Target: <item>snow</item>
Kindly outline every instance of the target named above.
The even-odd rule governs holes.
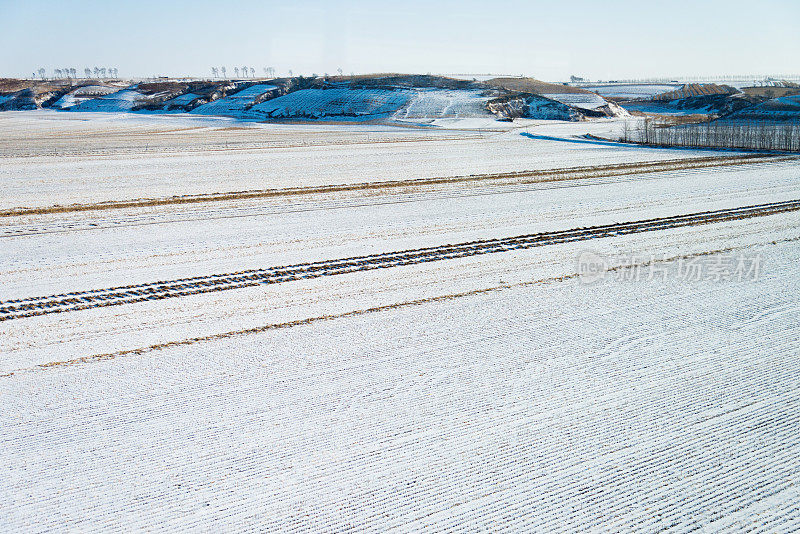
[[[391,305],[421,294],[436,295],[467,282],[481,288],[533,280],[571,264],[576,247],[463,264],[352,276],[339,282],[301,282],[290,288],[253,290],[249,309],[238,298],[184,302],[182,320],[196,314],[208,321],[234,310],[265,325],[284,316],[315,316],[385,304],[384,310],[61,367],[40,368],[5,377],[0,387],[3,432],[0,459],[10,475],[0,481],[0,495],[16,504],[0,509],[0,521],[11,529],[152,530],[202,529],[342,531],[355,524],[364,529],[490,530],[500,524],[521,531],[687,529],[760,518],[741,511],[760,510],[786,528],[796,520],[798,390],[796,377],[800,330],[795,270],[800,254],[796,241],[744,249],[762,254],[769,269],[758,282],[688,283],[639,280],[582,285],[574,281],[535,283],[414,305]],[[778,237],[773,227],[740,225],[738,239],[707,228],[672,243],[677,250],[708,250],[722,242],[733,246]],[[169,316],[155,306],[127,309],[129,325],[137,335]],[[80,316],[83,329],[93,324],[101,341],[115,328],[123,330],[118,311]],[[626,245],[645,254],[665,249],[655,237]],[[68,324],[42,320],[34,324],[51,332],[70,332]],[[192,323],[173,322],[174,334],[191,335]]]
[[[779,121],[795,121],[800,120],[800,95],[793,95],[771,99],[756,105],[745,108],[733,114],[730,118],[734,120],[756,120]]]
[[[544,532],[742,530],[794,531],[800,524],[800,386],[800,310],[797,266],[800,262],[800,214],[790,213],[604,238],[1,322],[0,358],[0,523],[5,531],[495,531]],[[0,300],[130,284],[635,220],[800,198],[800,162],[775,158],[759,163],[542,181],[484,180],[183,204],[0,217]],[[0,195],[6,207],[160,197],[178,194],[367,182],[697,157],[720,153],[598,144],[576,136],[620,128],[615,119],[588,123],[523,121],[487,132],[374,125],[260,124],[192,114],[162,115],[37,111],[0,114]],[[652,261],[671,274],[693,257],[715,262],[729,255],[759,256],[763,270],[753,279],[716,281],[642,275],[623,264]],[[588,285],[576,277],[578,256],[587,251],[611,259],[604,280]],[[478,124],[486,118],[438,118],[438,124]],[[430,109],[446,109],[444,94],[434,93]]]
[[[197,98],[200,98],[200,95],[193,93],[187,93],[173,98],[166,101],[165,104],[166,106],[175,105],[187,105]]]
[[[669,102],[628,102],[621,104],[621,107],[630,111],[639,111],[645,113],[668,115],[682,115],[707,114],[714,110],[711,105],[706,105],[701,107],[689,108],[678,108],[678,100]]]
[[[120,88],[105,86],[92,85],[88,86],[81,86],[63,96],[53,104],[52,108],[59,109],[64,109],[72,107],[82,102],[118,92]]]
[[[0,173],[5,179],[0,185],[0,204],[3,208],[78,203],[205,193],[433,177],[643,161],[713,155],[717,153],[698,150],[669,150],[574,142],[573,136],[585,134],[613,135],[621,122],[603,121],[580,123],[540,122],[498,123],[516,129],[492,133],[436,131],[430,128],[420,129],[350,125],[346,126],[294,125],[240,123],[193,114],[171,115],[99,115],[40,111],[0,114]],[[535,140],[520,136],[516,128],[527,123],[531,132],[552,138]],[[232,125],[250,124],[246,130],[231,134],[227,129]],[[35,140],[23,133],[34,127],[39,132]],[[77,133],[82,143],[74,144]],[[395,156],[400,149],[404,157]]]
[[[67,109],[68,111],[93,112],[129,112],[139,101],[144,99],[144,95],[132,89],[125,89],[113,93],[84,101],[72,106]]]
[[[75,97],[74,93],[67,93],[57,100],[52,106],[53,108],[58,109],[64,109],[75,106],[79,101]]]
[[[598,94],[605,97],[628,99],[648,99],[658,94],[674,90],[680,88],[682,84],[606,84],[595,86],[581,86],[581,88]]]
[[[303,117],[312,118],[350,116],[370,118],[379,117],[385,117],[396,111],[412,98],[412,92],[404,90],[354,89],[344,88],[331,88],[329,89],[308,89],[296,91],[254,106],[251,111],[263,114],[270,117]]]
[[[586,93],[565,93],[561,94],[549,94],[543,95],[548,98],[568,105],[580,109],[594,110],[608,104],[608,102],[600,96],[596,94]]]
[[[528,113],[532,118],[548,120],[563,120],[567,121],[576,119],[577,114],[574,110],[564,106],[560,106],[561,102],[557,103],[553,101],[539,98],[531,98],[528,103]]]
[[[347,117],[366,119],[381,118],[392,118],[400,120],[419,120],[449,118],[476,118],[490,116],[484,105],[489,99],[480,91],[433,89],[355,89],[336,87],[327,89],[309,89],[296,91],[254,106],[250,111],[264,114],[271,117],[302,117],[306,118]]]
[[[774,99],[778,102],[782,104],[796,107],[800,109],[800,95],[793,95],[791,96],[787,96],[781,97]]]
[[[245,108],[254,102],[261,95],[278,88],[276,86],[267,84],[257,84],[225,97],[197,107],[190,112],[195,114],[212,115],[231,116],[239,118],[245,118],[250,116]]]
[[[407,104],[395,114],[395,118],[404,119],[466,118],[483,117],[490,115],[486,109],[486,103],[491,99],[479,91],[431,89],[432,90],[418,90]]]

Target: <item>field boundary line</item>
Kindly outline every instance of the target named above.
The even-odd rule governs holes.
[[[500,285],[460,292],[423,298],[348,311],[336,314],[329,314],[265,325],[249,328],[165,342],[142,347],[92,355],[66,360],[49,362],[0,374],[0,378],[9,378],[17,374],[36,372],[114,359],[127,356],[144,354],[181,346],[185,346],[276,330],[286,329],[304,325],[353,317],[397,309],[409,308],[430,303],[445,302],[471,296],[500,292],[509,289],[552,284],[580,278],[581,273],[571,273],[558,276],[548,277],[543,279]],[[800,241],[800,236],[766,243],[751,244],[735,247],[729,247],[700,252],[613,266],[607,268],[605,272],[613,272],[633,268],[645,267],[682,260],[727,253],[769,245]]]
[[[84,204],[56,205],[37,207],[19,207],[0,210],[0,217],[12,217],[135,208],[240,200],[359,191],[370,191],[408,187],[445,185],[474,182],[511,180],[515,184],[569,180],[673,171],[678,170],[729,166],[800,159],[800,156],[778,156],[766,154],[749,154],[733,156],[715,156],[605,165],[481,174],[447,177],[440,177],[313,186],[290,188],[283,188],[177,196],[161,198],[145,198]]]
[[[400,267],[474,256],[524,250],[558,244],[724,222],[800,211],[800,199],[787,201],[610,224],[449,244],[309,262],[143,283],[0,301],[0,322],[57,313],[65,313],[97,308],[173,298],[316,278],[380,269]]]

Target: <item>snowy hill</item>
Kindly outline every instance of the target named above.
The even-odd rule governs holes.
[[[59,109],[64,109],[72,107],[85,101],[97,98],[117,92],[120,88],[100,85],[90,85],[79,87],[63,96],[54,103],[52,107]]]
[[[124,89],[102,96],[86,100],[68,108],[67,111],[96,112],[130,112],[137,104],[145,99],[144,95],[132,89]]]
[[[210,115],[231,116],[245,118],[250,118],[250,114],[246,111],[261,97],[279,88],[277,86],[268,84],[256,84],[227,96],[202,105],[192,110],[192,113],[206,115]],[[184,97],[188,95],[181,95]]]
[[[800,121],[800,95],[794,95],[775,98],[759,104],[742,109],[726,118],[732,119],[755,120],[780,121]]]
[[[626,112],[597,94],[578,88],[543,82],[530,78],[500,78],[483,81],[470,81],[430,75],[379,74],[344,77],[307,78],[301,77],[276,79],[262,82],[239,80],[159,80],[131,85],[94,84],[77,87],[65,82],[54,92],[44,94],[44,88],[34,95],[31,83],[19,87],[29,87],[0,103],[0,109],[30,109],[48,107],[65,111],[127,113],[131,112],[162,113],[188,112],[197,115],[225,116],[245,120],[277,120],[288,119],[354,121],[379,120],[431,123],[441,119],[491,119],[512,120],[518,117],[542,119],[579,120],[595,117],[624,116]]]

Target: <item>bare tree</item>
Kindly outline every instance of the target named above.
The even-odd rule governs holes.
[[[39,77],[43,80],[44,80],[46,75],[46,71],[45,68],[39,68],[37,72],[38,72]]]
[[[100,77],[102,78],[106,78],[106,68],[104,67],[100,67]]]
[[[289,69],[288,72],[289,77],[293,77],[293,73],[292,69]]]
[[[343,71],[341,67],[340,67],[338,68],[337,69],[338,75],[341,76],[343,75]]]
[[[78,75],[77,74],[77,69],[75,68],[70,68],[71,75],[73,79],[77,79]]]
[[[225,78],[226,76],[226,68],[227,67],[223,66],[220,68],[222,75],[222,77]]]
[[[255,68],[251,67],[250,68],[250,74],[253,79],[255,76]]]
[[[239,76],[239,67],[235,66],[234,69],[235,73],[235,77],[238,78]]]
[[[93,70],[94,76],[95,78],[99,78],[100,76],[100,71],[99,67],[95,66]]]
[[[216,67],[211,67],[212,75],[212,77],[217,78],[218,76],[218,68]]]
[[[86,79],[91,78],[92,72],[90,68],[86,67],[84,70],[84,73]]]
[[[729,120],[687,124],[682,124],[671,122],[646,120],[641,123],[639,128],[633,130],[623,129],[622,141],[663,146],[700,147],[710,147],[747,150],[790,151],[800,151],[800,125],[793,123],[777,123],[766,121],[741,121]]]
[[[54,78],[58,79],[61,78],[61,69],[56,68],[55,70],[54,68]]]

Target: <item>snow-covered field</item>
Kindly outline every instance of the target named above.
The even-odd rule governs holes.
[[[714,110],[714,106],[706,105],[700,107],[688,108],[678,108],[678,101],[664,102],[650,102],[627,102],[621,105],[628,111],[636,111],[644,113],[666,115],[685,115],[706,114]]]
[[[356,531],[792,531],[800,528],[800,359],[800,307],[797,268],[800,258],[800,211],[515,249],[81,310],[0,320],[0,525],[3,531],[235,530],[332,532]],[[626,147],[577,137],[618,130],[617,122],[566,123],[531,121],[482,130],[449,128],[396,128],[373,125],[263,125],[193,115],[144,116],[42,112],[0,113],[0,209],[40,206],[54,209],[0,217],[0,313],[18,299],[212,275],[222,280],[244,271],[649,219],[800,199],[800,160],[791,157],[733,160],[735,153]],[[759,258],[755,277],[682,279],[676,275],[693,260],[709,268],[734,258]],[[182,204],[167,197],[294,187],[317,189]],[[585,283],[577,260],[586,252],[606,260],[601,281]],[[580,175],[551,173],[453,180],[445,178],[588,166]],[[145,198],[170,202],[134,206],[94,204]],[[55,206],[75,203],[86,209],[61,212]]]
[[[656,95],[677,89],[682,84],[606,84],[595,86],[581,86],[581,88],[591,91],[605,97],[629,99],[649,99]]]
[[[455,132],[451,130],[352,126],[251,124],[222,119],[208,119],[190,114],[173,118],[169,116],[123,116],[113,115],[11,112],[0,115],[0,209],[24,206],[40,206],[273,188],[464,175],[709,156],[716,152],[611,146],[573,138],[586,133],[606,136],[619,129],[619,123],[604,121],[577,124],[548,121],[490,122],[493,131]],[[543,135],[537,141],[520,135],[520,131]],[[75,134],[81,134],[81,143],[75,143]],[[459,128],[457,121],[448,127]]]

